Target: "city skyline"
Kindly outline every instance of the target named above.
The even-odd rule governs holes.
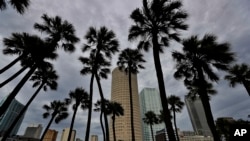
[[[64,99],[68,96],[69,91],[81,86],[88,91],[89,89],[89,77],[81,76],[79,72],[82,66],[78,59],[81,54],[81,48],[84,42],[83,38],[89,26],[94,26],[98,28],[103,25],[106,25],[115,32],[120,42],[120,49],[128,47],[135,48],[137,43],[131,43],[127,41],[128,30],[132,23],[129,16],[135,8],[141,7],[141,1],[135,1],[129,0],[125,1],[109,0],[106,2],[100,2],[100,0],[85,1],[77,0],[73,2],[69,1],[61,0],[59,6],[58,1],[32,1],[27,11],[23,15],[19,15],[11,7],[4,11],[0,11],[0,27],[0,48],[3,48],[2,39],[10,36],[12,32],[25,32],[32,33],[43,36],[40,32],[34,31],[33,26],[34,22],[41,22],[41,17],[43,13],[53,16],[58,15],[72,23],[75,26],[78,36],[82,41],[78,44],[75,52],[71,54],[67,54],[60,50],[60,56],[54,65],[60,77],[58,83],[58,91],[53,91],[41,92],[28,109],[18,134],[22,135],[26,127],[31,123],[43,123],[44,128],[49,120],[41,118],[43,111],[42,106],[53,100]],[[183,9],[187,11],[189,15],[187,22],[189,26],[188,30],[180,33],[183,38],[196,34],[200,37],[207,33],[213,33],[218,36],[219,41],[227,41],[231,44],[233,51],[237,52],[237,63],[246,62],[247,64],[250,57],[248,54],[250,51],[249,46],[250,42],[248,38],[250,29],[249,8],[250,2],[247,0],[236,1],[232,0],[207,0],[203,1],[195,0],[183,0]],[[248,107],[250,106],[249,97],[243,86],[239,85],[234,88],[230,88],[227,81],[223,80],[224,73],[221,73],[221,80],[214,84],[218,94],[211,97],[211,106],[214,118],[221,117],[230,116],[236,119],[242,118],[248,120],[247,116],[250,112]],[[171,43],[171,47],[166,49],[164,54],[161,55],[166,89],[168,95],[173,94],[179,96],[184,100],[184,97],[187,93],[182,81],[175,80],[173,77],[175,63],[172,60],[171,51],[176,50],[180,50],[181,46],[180,44]],[[138,76],[138,90],[141,91],[143,87],[154,87],[158,89],[155,72],[153,65],[151,52],[144,54],[146,59],[145,70],[141,70]],[[185,107],[183,112],[177,115],[177,126],[184,130],[193,129]],[[22,89],[16,98],[20,102],[25,104],[30,96],[34,93],[35,89],[32,89],[32,83],[28,82]],[[76,121],[79,121],[75,127],[80,133],[85,133],[87,111],[79,111]],[[93,123],[91,126],[91,134],[97,134],[102,140],[102,134],[99,121],[99,113],[93,112]],[[11,83],[0,89],[0,100],[5,97],[20,79],[20,76]],[[111,88],[111,75],[109,75],[109,79],[100,81],[102,82],[105,97],[110,98]],[[51,128],[61,131],[64,128],[69,126],[70,118],[58,124],[53,124]],[[4,66],[16,57],[5,56],[1,52],[0,67]],[[3,82],[11,74],[20,69],[19,64],[9,72],[1,75],[0,82]],[[93,102],[100,98],[95,85]],[[113,57],[111,71],[116,65],[117,55]],[[83,138],[84,134],[81,134],[76,137]]]

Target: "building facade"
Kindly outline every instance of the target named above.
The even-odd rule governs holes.
[[[98,136],[96,135],[91,135],[91,141],[98,141]]]
[[[192,125],[194,130],[197,135],[208,136],[212,136],[211,130],[210,129],[207,123],[207,121],[204,110],[203,105],[199,97],[197,96],[194,100],[186,96],[185,99],[186,106],[191,120]]]
[[[44,137],[43,141],[56,141],[58,132],[59,131],[48,129]]]
[[[162,110],[162,106],[160,96],[158,90],[154,88],[144,88],[140,93],[139,99],[140,103],[140,108],[141,118],[143,118],[145,117],[145,113],[149,111],[153,111],[155,114],[159,115],[161,110]],[[147,124],[142,121],[141,119],[142,125],[143,141],[152,141],[152,137],[150,129],[150,125]],[[154,136],[156,135],[156,131],[158,131],[165,128],[165,124],[163,123],[159,124],[157,124],[153,125]]]
[[[116,140],[119,141],[119,140],[124,141],[131,141],[131,136],[132,132],[131,127],[131,123],[130,116],[131,118],[130,111],[130,103],[129,84],[129,80],[128,76],[129,75],[124,72],[119,70],[119,68],[115,68],[112,73],[111,100],[120,103],[124,109],[124,116],[117,117],[115,122],[116,136]],[[136,141],[142,141],[141,118],[140,114],[139,101],[138,91],[137,76],[136,74],[132,74],[131,77],[133,105],[133,115],[134,119],[133,120],[134,124],[135,138]],[[112,126],[112,122],[110,122],[110,126],[109,131],[110,131],[110,135],[113,135]],[[110,140],[113,141],[113,136],[110,136]]]
[[[62,132],[61,139],[61,141],[68,141],[68,139],[70,128],[64,128]],[[71,138],[70,141],[75,141],[76,131],[77,130],[72,130]]]
[[[20,102],[15,99],[13,99],[9,107],[6,111],[0,118],[0,136],[1,136],[6,132],[13,122],[17,116],[19,116],[20,111],[21,111],[24,106],[24,105],[20,103]],[[18,131],[23,120],[25,114],[23,114],[15,126],[10,134],[10,136],[16,135]],[[6,97],[0,102],[0,106],[2,105],[7,97]]]
[[[29,138],[39,139],[42,132],[42,130],[43,128],[41,124],[32,124],[27,127],[23,136]]]

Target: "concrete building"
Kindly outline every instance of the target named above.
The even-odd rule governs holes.
[[[48,130],[45,135],[43,141],[56,141],[57,137],[58,131],[49,129]]]
[[[24,106],[24,105],[20,103],[20,102],[15,99],[13,99],[9,107],[6,111],[0,118],[0,136],[1,136],[6,132],[13,122],[17,116],[19,116],[20,111],[21,111]],[[25,114],[24,113],[17,123],[10,134],[10,136],[12,136],[16,135],[18,131],[23,120]],[[0,102],[0,106],[2,105],[7,97],[6,97]]]
[[[154,88],[144,88],[140,93],[140,99],[139,97],[140,105],[141,118],[143,118],[145,117],[145,113],[149,111],[153,111],[155,114],[159,115],[161,110],[162,110],[162,106],[160,96],[158,91]],[[152,137],[150,129],[150,125],[147,124],[142,121],[141,119],[142,125],[143,141],[152,141]],[[158,131],[165,128],[165,124],[163,123],[159,124],[157,124],[153,125],[154,136],[156,135],[156,131]]]
[[[43,128],[41,124],[32,124],[27,127],[23,136],[29,138],[39,139]]]
[[[98,141],[98,136],[96,135],[91,135],[91,141]]]
[[[193,128],[197,135],[208,136],[212,136],[211,130],[210,129],[207,123],[207,121],[204,110],[203,105],[199,97],[197,96],[193,101],[190,97],[189,99],[186,95],[185,100],[186,106],[190,117]]]
[[[61,137],[61,141],[68,141],[68,139],[70,128],[66,128],[64,129],[63,129]],[[75,141],[76,131],[77,130],[72,130],[72,133],[70,141]]]
[[[119,70],[119,68],[115,68],[112,73],[112,81],[111,96],[111,100],[120,103],[124,109],[124,116],[117,117],[115,122],[116,134],[116,140],[119,141],[119,140],[126,141],[131,141],[131,123],[130,116],[131,118],[130,111],[130,102],[129,85],[129,81],[128,74]],[[132,89],[133,103],[133,113],[134,117],[133,122],[134,122],[135,140],[138,141],[142,141],[141,119],[140,112],[139,103],[138,88],[137,79],[137,75],[133,74],[131,76]],[[110,127],[109,129],[110,133],[110,140],[113,141],[112,121],[109,125]]]

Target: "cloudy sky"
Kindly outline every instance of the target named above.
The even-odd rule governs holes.
[[[60,77],[58,81],[59,86],[57,91],[53,91],[41,92],[27,111],[24,119],[18,134],[22,135],[29,124],[34,123],[41,123],[44,127],[48,124],[48,119],[43,119],[41,114],[45,111],[41,108],[43,104],[48,104],[54,100],[63,99],[67,97],[70,90],[74,90],[77,86],[89,90],[89,76],[81,76],[79,72],[83,66],[78,60],[79,56],[87,55],[81,52],[82,45],[85,41],[83,37],[90,26],[99,27],[104,25],[115,32],[120,43],[120,50],[129,47],[135,48],[137,43],[131,43],[127,41],[128,30],[132,23],[129,16],[134,9],[141,6],[141,0],[76,0],[72,1],[66,0],[56,0],[52,1],[44,0],[32,0],[31,5],[24,15],[17,14],[10,6],[7,10],[0,11],[0,50],[4,48],[2,42],[3,38],[8,37],[14,32],[26,32],[44,36],[32,28],[35,22],[42,22],[41,17],[44,12],[50,16],[54,16],[58,15],[72,23],[76,30],[77,36],[82,40],[76,46],[76,52],[69,54],[59,50],[59,58],[53,63]],[[218,39],[221,43],[226,41],[230,43],[233,51],[236,52],[238,63],[248,63],[250,59],[249,52],[250,38],[250,1],[246,0],[202,0],[183,0],[183,8],[188,12],[189,16],[187,23],[190,28],[186,31],[182,32],[182,37],[185,38],[191,35],[197,35],[200,37],[207,33],[213,33],[218,36]],[[212,98],[211,103],[214,118],[228,116],[238,119],[240,118],[247,119],[247,115],[250,114],[250,100],[248,95],[243,86],[239,85],[231,89],[226,81],[222,80],[215,84],[218,94]],[[167,94],[175,94],[183,99],[187,92],[181,81],[177,81],[173,77],[175,63],[173,61],[170,52],[174,50],[181,50],[181,45],[177,43],[172,43],[170,48],[166,49],[165,54],[161,55],[162,66],[164,73],[164,77]],[[145,53],[146,64],[145,65],[146,69],[141,71],[138,76],[139,92],[144,87],[152,87],[159,88],[156,82],[155,71],[153,65],[152,51]],[[78,111],[75,127],[77,130],[77,137],[84,139],[87,116],[87,111]],[[188,116],[186,108],[184,108],[183,112],[177,115],[177,125],[182,130],[192,130],[191,122]],[[31,87],[33,83],[29,82],[22,89],[16,98],[21,102],[25,104],[35,90]],[[91,134],[97,134],[101,139],[101,131],[98,117],[98,113],[94,113],[91,128]],[[20,76],[14,81],[0,89],[0,100],[11,91],[22,76]],[[54,124],[50,127],[59,131],[58,139],[59,139],[63,128],[70,126],[71,115],[67,120],[62,121],[59,125]],[[109,80],[101,80],[106,98],[110,98],[111,81],[109,76]],[[1,68],[15,58],[14,56],[5,56],[0,53],[0,66]],[[15,67],[0,76],[0,82],[3,81],[21,67],[17,64]],[[99,100],[97,88],[94,91],[94,101]],[[112,69],[114,68],[117,60],[117,55],[113,58]],[[221,72],[221,79],[225,74]]]

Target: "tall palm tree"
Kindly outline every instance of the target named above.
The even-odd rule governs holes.
[[[7,2],[5,1],[7,0],[0,0],[0,10],[5,10],[7,8],[7,4],[8,2],[18,13],[22,14],[26,11],[24,10],[27,9],[30,3],[30,0],[10,0]]]
[[[90,104],[89,101],[89,96],[87,92],[82,88],[77,88],[73,91],[70,91],[69,96],[70,96],[69,100],[71,104],[72,101],[76,101],[75,102],[73,105],[73,112],[74,110],[71,123],[70,128],[68,139],[68,141],[70,141],[73,128],[76,115],[77,111],[79,106],[84,110],[88,108]]]
[[[104,101],[104,95],[101,87],[101,83],[100,82],[101,78],[107,78],[107,74],[111,72],[110,71],[108,67],[110,66],[110,59],[113,57],[111,56],[117,52],[118,52],[118,46],[119,44],[113,31],[112,30],[108,30],[106,27],[102,27],[98,30],[93,27],[90,27],[85,36],[86,41],[88,42],[84,45],[83,52],[90,50],[90,56],[91,60],[87,61],[87,59],[83,57],[80,58],[80,60],[84,65],[88,62],[90,63],[91,61],[91,66],[84,69],[80,72],[83,74],[91,73],[92,74],[91,78],[90,87],[90,100],[92,103],[92,94],[93,80],[95,76],[97,82],[100,95],[102,101]],[[89,110],[87,128],[86,133],[85,140],[89,140],[90,127],[91,119],[91,115],[92,105]],[[109,139],[109,133],[107,117],[105,110],[104,113],[104,117],[106,133],[106,140],[108,141]],[[101,106],[104,107],[104,105]]]
[[[113,136],[114,141],[116,141],[115,125],[115,117],[118,116],[116,117],[123,116],[124,114],[124,110],[121,104],[117,102],[113,101],[112,101],[108,103],[108,108],[107,106],[108,114],[111,115],[112,120]]]
[[[243,85],[247,91],[250,97],[250,67],[246,64],[242,63],[244,64],[237,65],[237,64],[235,65],[231,68],[230,69],[228,73],[229,73],[229,74],[225,76],[225,79],[229,81],[231,87],[235,87],[236,84],[243,84]]]
[[[184,102],[181,101],[180,97],[174,95],[170,95],[168,98],[168,100],[170,107],[170,111],[172,111],[173,115],[175,129],[176,135],[178,141],[180,140],[178,134],[176,120],[176,114],[177,112],[181,112],[182,108],[183,110]]]
[[[153,128],[151,127],[155,124],[158,124],[159,123],[159,119],[158,119],[156,114],[152,111],[148,111],[145,113],[145,117],[143,119],[144,123],[148,124],[149,125],[150,125],[152,140],[154,141],[155,139],[153,132]]]
[[[95,107],[94,111],[99,112],[100,110],[100,122],[103,134],[103,140],[106,141],[105,131],[103,123],[103,116],[104,110],[107,110],[108,108],[109,101],[105,99],[104,101],[99,100],[95,103]],[[103,109],[102,109],[101,105],[102,107],[102,102],[104,102],[104,106],[105,105]]]
[[[33,81],[34,81],[33,87],[38,87],[34,94],[32,96],[27,103],[22,109],[19,114],[12,123],[11,125],[6,132],[2,139],[2,140],[6,140],[9,135],[16,124],[22,116],[26,111],[31,103],[43,87],[44,92],[45,91],[47,91],[47,87],[48,87],[52,90],[56,90],[57,88],[57,84],[56,79],[57,81],[58,77],[56,73],[57,72],[52,69],[54,68],[48,68],[44,70],[38,69],[32,76],[30,80]]]
[[[196,36],[191,36],[190,38],[183,40],[182,45],[183,43],[183,53],[174,51],[172,55],[177,62],[176,66],[177,70],[175,76],[177,79],[184,78],[188,81],[196,80],[200,83],[197,83],[198,88],[198,93],[201,99],[207,120],[209,126],[212,132],[215,141],[219,141],[220,139],[216,130],[212,113],[209,101],[209,98],[207,90],[207,80],[213,81],[217,82],[219,79],[218,75],[213,71],[213,67],[219,70],[228,70],[231,62],[234,61],[234,53],[230,52],[230,47],[228,43],[218,43],[216,36],[207,34],[201,39]]]
[[[120,70],[125,71],[129,76],[129,85],[130,103],[130,117],[131,123],[132,141],[135,141],[135,137],[133,117],[133,96],[132,91],[131,78],[131,74],[135,74],[139,72],[139,69],[144,69],[144,68],[141,63],[145,62],[144,58],[143,60],[143,55],[137,50],[129,49],[131,48],[127,48],[123,50],[119,56],[117,64]]]
[[[170,141],[175,141],[174,131],[172,125],[170,117],[170,112],[167,105],[168,105],[165,88],[162,70],[160,58],[160,53],[162,53],[164,48],[169,46],[169,41],[174,40],[179,41],[179,30],[187,30],[187,25],[183,22],[187,17],[187,13],[181,10],[182,4],[180,1],[160,0],[143,0],[143,7],[140,9],[138,8],[134,10],[130,16],[135,23],[135,24],[131,26],[128,38],[130,40],[134,40],[140,37],[140,42],[138,46],[139,49],[143,49],[147,52],[150,46],[153,50],[154,61],[155,67],[159,88],[162,103],[163,111],[166,115],[165,123],[169,137]]]
[[[42,141],[43,140],[45,135],[47,131],[51,125],[54,120],[57,125],[61,120],[62,120],[67,118],[68,116],[68,112],[67,105],[66,103],[61,101],[56,101],[56,100],[52,102],[51,101],[50,105],[46,105],[46,103],[43,107],[46,111],[43,115],[44,118],[49,118],[47,117],[51,116],[51,118],[42,135],[40,139],[40,141]]]

